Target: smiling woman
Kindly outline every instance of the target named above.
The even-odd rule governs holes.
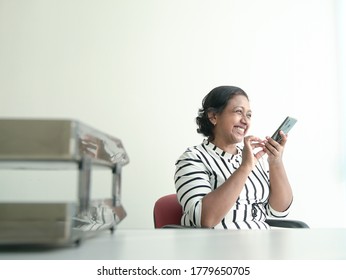
[[[2,118],[66,118],[79,119],[102,130],[113,132],[124,140],[131,157],[131,162],[123,177],[125,187],[121,193],[130,214],[119,225],[125,229],[152,228],[152,205],[157,198],[172,191],[172,168],[177,158],[187,146],[202,143],[201,135],[195,132],[194,118],[196,114],[196,106],[214,85],[241,85],[249,95],[253,116],[250,129],[246,132],[261,137],[272,134],[285,116],[292,115],[298,118],[299,122],[290,134],[285,150],[285,165],[295,197],[289,217],[303,219],[312,227],[346,227],[346,83],[346,22],[346,1],[342,0],[293,0],[232,1],[192,0],[159,1],[155,0],[100,1],[86,0],[30,0],[0,1],[0,113]],[[19,177],[6,170],[0,170],[0,201],[11,201],[18,198],[15,186],[29,186],[22,189],[23,200],[43,200],[47,194],[52,201],[76,195],[69,175],[43,176],[23,170]],[[108,177],[94,174],[99,187],[108,186]],[[47,192],[47,180],[54,192]]]
[[[269,137],[263,140],[255,136],[245,136],[250,126],[252,113],[247,95],[242,89],[232,86],[221,86],[213,89],[203,100],[202,106],[196,119],[198,127],[197,131],[207,137],[202,144],[189,148],[181,155],[176,164],[175,183],[178,199],[183,208],[184,213],[181,221],[182,225],[213,228],[236,229],[270,229],[269,225],[265,221],[267,216],[282,217],[287,216],[292,200],[292,191],[283,165],[282,156],[287,137],[281,132],[282,140],[280,144]]]
[[[244,92],[239,89],[231,87],[220,87],[213,90],[215,91],[229,89],[234,91],[234,96],[231,103],[226,102],[227,106],[221,112],[213,107],[208,107],[208,104],[203,105],[209,108],[207,110],[207,118],[206,122],[210,123],[213,126],[211,135],[204,134],[210,138],[208,139],[214,143],[217,146],[230,153],[235,153],[236,149],[234,144],[242,141],[250,125],[251,119],[251,111],[248,98],[245,92]],[[200,114],[203,114],[199,118],[203,119],[205,111],[201,110]],[[214,96],[218,94],[210,94]]]

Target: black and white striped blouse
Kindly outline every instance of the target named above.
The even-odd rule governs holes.
[[[176,162],[175,185],[179,201],[183,207],[184,213],[181,221],[182,225],[201,227],[201,220],[202,198],[208,193],[212,191],[225,182],[241,164],[242,160],[242,147],[237,146],[238,154],[234,155],[228,153],[220,149],[206,139],[202,144],[187,149]],[[269,225],[265,221],[267,216],[279,217],[283,217],[287,216],[289,209],[284,212],[279,212],[272,209],[268,202],[269,192],[269,168],[266,160],[262,157],[250,174],[235,204],[219,224],[213,228],[232,229],[270,229]]]

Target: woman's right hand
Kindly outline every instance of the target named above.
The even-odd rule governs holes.
[[[255,136],[246,136],[244,139],[244,148],[242,154],[242,165],[252,170],[254,168],[258,161],[265,153],[264,149],[265,141]]]

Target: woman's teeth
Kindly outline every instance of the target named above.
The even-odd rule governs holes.
[[[240,127],[236,127],[236,129],[238,132],[243,134],[245,130],[244,128]]]

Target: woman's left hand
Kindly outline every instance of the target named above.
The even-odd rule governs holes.
[[[264,151],[267,153],[268,157],[268,162],[271,163],[282,163],[282,159],[283,155],[284,147],[287,141],[287,135],[284,134],[284,132],[280,131],[281,141],[280,143],[276,142],[276,141],[269,137],[266,137],[267,140],[264,147]]]

